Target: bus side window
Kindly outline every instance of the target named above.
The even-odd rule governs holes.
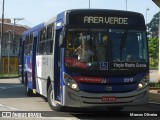
[[[45,38],[46,34],[46,28],[44,28],[40,30],[40,34],[38,44],[37,53],[40,54],[45,54],[46,52],[45,48],[46,46],[45,42],[46,36]]]
[[[53,51],[53,40],[49,40],[47,41],[46,42],[46,52],[47,54],[51,54]]]
[[[29,43],[28,47],[29,49],[28,54],[31,55],[32,53],[32,46],[33,42],[32,44],[33,40],[33,34],[31,33],[29,37]]]
[[[45,52],[45,42],[40,42],[39,45],[39,52],[38,50],[39,54],[44,54]]]
[[[42,41],[46,39],[46,29],[44,27],[41,31],[40,29],[40,41]]]
[[[28,53],[28,47],[29,46],[25,45],[24,50],[24,54],[27,55]]]
[[[28,34],[25,39],[25,49],[24,54],[26,55],[30,55],[30,43],[31,45],[30,40],[30,36]]]
[[[47,38],[45,42],[46,46],[45,50],[46,48],[46,54],[52,54],[53,50],[53,36],[54,26],[53,25],[49,25],[47,28]]]
[[[52,35],[53,33],[52,30],[53,32],[53,27],[55,26],[51,25],[47,27],[47,39],[52,39]]]

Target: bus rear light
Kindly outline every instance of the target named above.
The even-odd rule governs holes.
[[[72,77],[65,73],[63,73],[63,77],[64,79],[65,85],[74,90],[79,91],[79,88],[77,83]]]

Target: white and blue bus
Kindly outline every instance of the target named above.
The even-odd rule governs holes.
[[[49,104],[52,109],[61,111],[66,107],[107,107],[110,109],[114,109],[119,110],[126,106],[147,104],[148,100],[149,66],[148,52],[145,21],[143,15],[139,13],[126,11],[97,9],[78,9],[76,10],[68,10],[61,13],[47,22],[38,25],[26,31],[22,35],[21,44],[19,66],[21,82],[25,84],[27,93],[27,95],[38,93],[47,98]],[[88,47],[84,47],[87,42]]]

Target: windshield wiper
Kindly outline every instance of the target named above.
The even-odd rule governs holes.
[[[120,58],[122,62],[122,56],[123,52],[122,51],[124,47],[125,49],[126,39],[128,34],[128,30],[126,30],[123,34],[121,39],[120,50]]]

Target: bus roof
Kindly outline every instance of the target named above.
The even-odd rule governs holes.
[[[51,24],[56,21],[56,17],[52,17],[51,19],[46,22],[45,22],[44,26],[46,26]]]
[[[111,15],[126,16],[138,16],[142,19],[140,20],[144,20],[144,18],[142,14],[137,12],[130,11],[118,10],[102,9],[70,9],[72,10],[67,10],[62,12],[58,14],[57,15],[57,16],[52,18],[46,22],[40,24],[34,27],[29,29],[26,31],[22,33],[22,37],[23,36],[29,35],[28,34],[33,32],[37,30],[42,28],[43,27],[51,24],[55,22],[56,21],[62,20],[65,24],[66,22],[65,14],[85,14],[85,13],[90,15],[99,14],[97,15],[106,14]]]
[[[87,12],[91,14],[95,14],[95,12],[100,13],[98,14],[103,14],[104,11],[105,13],[108,12],[108,14],[115,14],[119,15],[117,14],[122,15],[140,15],[144,16],[140,13],[131,11],[119,10],[105,9],[73,9],[65,11],[69,13],[70,12],[82,13],[81,12],[87,13]]]
[[[25,36],[43,27],[44,27],[44,23],[42,23],[38,25],[34,27],[33,27],[22,33],[22,36]]]
[[[51,18],[51,19],[46,22],[45,21],[45,26],[49,25],[55,22],[56,21],[63,20],[64,22],[65,17],[64,19],[65,16],[64,15],[66,11],[62,12],[58,14],[56,14],[58,15]]]

